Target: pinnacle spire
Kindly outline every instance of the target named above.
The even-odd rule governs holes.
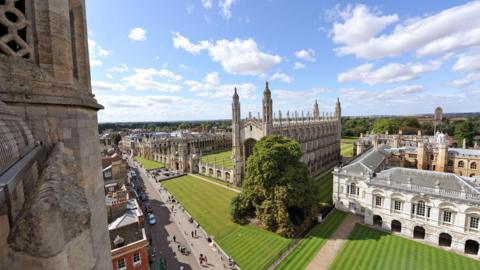
[[[266,82],[266,86],[265,87],[264,94],[269,93],[270,93],[269,84],[267,80]]]
[[[234,88],[234,93],[233,98],[238,98],[239,97],[237,92],[237,88],[235,86]]]

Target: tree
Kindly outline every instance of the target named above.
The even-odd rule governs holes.
[[[387,131],[391,134],[397,133],[399,129],[399,125],[400,126],[398,122],[391,118],[383,118],[375,121],[372,129],[374,133],[379,134],[385,133]]]
[[[119,133],[115,132],[114,131],[111,135],[110,134],[111,138],[113,144],[118,146],[118,144],[121,139],[121,135]]]
[[[151,124],[148,124],[146,129],[151,132],[152,132],[156,131],[157,127],[154,123],[149,123]]]
[[[249,217],[255,217],[259,219],[265,228],[287,237],[292,237],[304,230],[310,225],[316,212],[317,206],[315,198],[316,189],[312,179],[308,177],[307,167],[300,159],[302,155],[300,145],[294,140],[278,135],[271,135],[263,138],[255,144],[253,151],[246,163],[246,174],[242,192],[231,201],[231,218],[236,222],[242,223]]]
[[[183,130],[189,129],[189,127],[190,127],[188,123],[184,122],[182,122],[178,127],[178,129]]]

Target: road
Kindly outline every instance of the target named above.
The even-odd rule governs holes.
[[[134,168],[137,173],[137,180],[136,184],[143,186],[149,197],[149,202],[158,222],[154,225],[149,225],[145,215],[145,228],[147,236],[152,239],[152,245],[155,250],[155,259],[161,258],[162,260],[166,259],[166,269],[179,269],[182,265],[184,270],[194,270],[203,269],[193,254],[187,256],[182,254],[178,249],[178,245],[189,246],[183,232],[179,228],[177,224],[171,221],[170,212],[161,199],[159,192],[157,191],[144,173],[142,169],[137,169],[133,163],[129,160],[130,167]],[[176,236],[176,242],[173,242],[173,236]],[[155,263],[153,263],[151,269],[155,269]]]

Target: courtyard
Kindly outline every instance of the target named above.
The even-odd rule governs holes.
[[[277,257],[280,253],[286,249],[292,240],[278,236],[276,233],[269,232],[254,225],[246,225],[244,226],[233,223],[230,218],[230,211],[229,207],[231,199],[236,195],[236,192],[229,190],[224,187],[200,180],[192,176],[185,176],[178,178],[162,182],[167,189],[207,232],[212,235],[214,240],[218,243],[223,250],[237,262],[241,269],[252,270],[264,269],[270,265]]]
[[[214,165],[217,167],[222,167],[226,169],[233,169],[233,161],[231,157],[232,153],[231,149],[230,151],[225,151],[208,154],[201,157],[201,162],[207,164]]]
[[[355,143],[356,142],[358,138],[356,137],[342,137],[341,142],[341,156],[344,157],[352,157],[353,155],[353,143]]]
[[[155,161],[146,159],[136,155],[135,160],[138,161],[147,171],[151,170],[163,168],[165,167],[165,164]]]
[[[396,269],[400,270],[407,269],[441,270],[460,269],[480,269],[480,262],[476,260],[451,252],[391,234],[373,229],[362,225],[357,224],[352,232],[343,248],[338,254],[332,266],[332,269]]]

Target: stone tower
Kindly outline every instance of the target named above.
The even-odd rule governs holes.
[[[320,118],[320,114],[319,107],[316,99],[315,101],[313,111],[313,116],[315,120],[321,119]]]
[[[427,151],[425,143],[421,142],[419,142],[417,148],[417,169],[422,170],[428,170]]]
[[[240,184],[242,179],[243,165],[242,149],[241,136],[241,115],[239,97],[235,86],[232,104],[232,151],[233,159],[235,163],[233,167],[234,167],[234,174],[233,179],[235,184]]]
[[[97,103],[91,90],[85,6],[85,0],[2,0],[0,4],[0,104],[10,112],[3,115],[0,110],[0,127],[7,114],[16,114],[19,119],[15,121],[27,131],[15,132],[14,125],[0,131],[0,154],[4,154],[3,141],[10,136],[26,139],[20,155],[9,160],[11,166],[3,166],[4,159],[0,160],[0,167],[7,168],[3,175],[10,173],[22,173],[23,177],[13,178],[16,185],[14,190],[10,190],[6,205],[0,205],[8,208],[8,225],[0,214],[0,266],[8,265],[10,269],[79,269],[84,270],[112,268],[105,202],[99,150],[97,111],[103,107]]]
[[[441,125],[443,121],[443,109],[441,107],[437,107],[434,112],[434,135],[438,129]]]
[[[268,82],[266,82],[265,90],[264,90],[262,103],[263,105],[262,116],[262,120],[264,136],[266,136],[271,134],[273,129],[273,112],[272,103],[271,92],[269,88]]]

